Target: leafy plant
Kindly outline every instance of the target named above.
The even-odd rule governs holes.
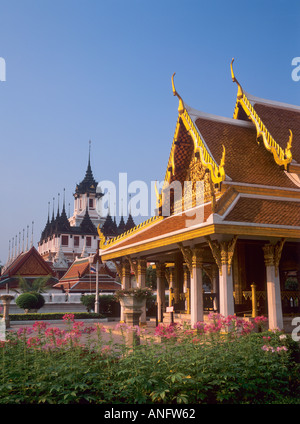
[[[67,324],[64,329],[42,322],[36,322],[30,327],[22,327],[17,333],[13,331],[8,332],[8,340],[0,346],[0,404],[75,404],[123,404],[184,404],[299,403],[300,392],[299,365],[295,359],[294,353],[299,350],[299,345],[290,336],[278,331],[257,333],[250,332],[244,321],[233,317],[227,318],[217,315],[213,316],[210,322],[198,323],[194,329],[176,325],[176,330],[166,327],[160,335],[174,332],[177,337],[165,337],[164,342],[147,334],[147,330],[139,327],[133,329],[125,324],[117,324],[122,332],[138,331],[143,343],[132,348],[113,338],[111,333],[100,322],[89,326],[75,319],[75,314],[65,314],[63,319]]]
[[[139,298],[146,298],[146,299],[152,296],[152,291],[151,289],[147,287],[143,288],[137,287],[133,287],[135,288],[123,289],[116,291],[115,296],[116,300],[119,300],[125,296],[128,295]]]

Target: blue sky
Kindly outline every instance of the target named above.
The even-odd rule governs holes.
[[[0,131],[1,153],[0,180],[1,193],[0,224],[0,259],[4,264],[7,257],[9,240],[33,222],[35,246],[46,221],[49,202],[66,188],[66,201],[73,208],[73,194],[76,183],[83,179],[87,164],[89,139],[92,140],[92,168],[97,181],[108,179],[117,183],[119,172],[128,172],[128,181],[142,180],[147,181],[163,180],[176,123],[178,100],[172,95],[171,78],[174,71],[176,88],[187,104],[205,112],[231,117],[236,99],[236,85],[231,82],[230,61],[233,56],[236,76],[246,91],[259,97],[300,105],[300,84],[291,79],[292,58],[300,55],[299,46],[300,32],[299,27],[300,5],[298,1],[268,1],[124,0],[8,0],[0,1],[0,56],[6,61],[6,82],[0,82]]]

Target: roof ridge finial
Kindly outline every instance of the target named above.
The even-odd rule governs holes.
[[[91,147],[91,140],[89,140],[89,163],[90,165],[90,161]]]
[[[58,193],[58,203],[57,216],[57,220],[59,217],[59,207],[60,197],[60,193]]]
[[[61,210],[65,211],[65,187],[63,190],[63,209]]]
[[[52,220],[53,222],[55,218],[54,213],[54,205],[55,199],[53,196],[53,211],[52,216]]]
[[[34,225],[34,221],[32,221],[32,229],[31,240],[31,244],[30,246],[32,249],[33,245],[33,234],[34,230],[33,232]]]
[[[174,79],[174,77],[176,73],[174,72],[171,79],[172,81],[172,85],[173,95],[178,97],[179,101],[178,111],[180,114],[183,113],[184,109],[184,105],[183,101],[181,97],[178,93],[175,88]]]
[[[236,83],[238,85],[238,89],[237,98],[239,99],[243,97],[243,90],[240,84],[237,80],[234,74],[233,67],[234,58],[232,58],[230,66],[231,67],[231,71],[232,81]]]
[[[29,225],[27,225],[27,232],[26,247],[26,253],[28,250],[28,246],[29,232]]]

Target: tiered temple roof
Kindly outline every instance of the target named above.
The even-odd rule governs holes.
[[[99,231],[100,239],[101,253],[104,260],[153,249],[187,240],[196,239],[213,233],[261,236],[271,235],[293,239],[300,238],[300,107],[253,97],[245,93],[235,78],[231,63],[232,79],[238,86],[237,100],[232,118],[220,117],[198,111],[186,105],[176,91],[172,77],[173,93],[179,98],[178,117],[164,182],[204,181],[204,200],[201,205],[192,204],[192,209],[181,213],[181,209],[173,205],[170,216],[158,216],[110,240],[106,240],[103,234]],[[158,194],[159,215],[162,215],[163,191]],[[190,217],[191,212],[196,213],[194,221]]]

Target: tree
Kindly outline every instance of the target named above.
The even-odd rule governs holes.
[[[44,277],[39,277],[35,279],[32,281],[20,276],[18,276],[19,283],[18,290],[14,290],[18,293],[33,293],[31,292],[40,293],[44,293],[47,291],[48,287],[46,287],[47,282],[48,282],[51,277],[49,274],[48,276]]]
[[[156,269],[153,269],[152,266],[149,266],[146,271],[146,286],[151,288],[152,290],[156,290],[157,286],[157,280],[156,273]]]

